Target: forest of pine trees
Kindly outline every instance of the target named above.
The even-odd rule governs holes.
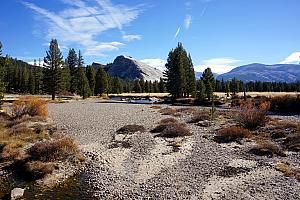
[[[235,78],[229,81],[219,80],[215,80],[211,71],[209,68],[204,71],[201,79],[196,81],[191,57],[183,47],[181,43],[173,50],[170,51],[166,66],[165,77],[160,79],[160,81],[134,80],[126,80],[116,77],[110,77],[103,67],[85,66],[81,52],[76,53],[75,49],[70,49],[65,61],[63,57],[56,40],[52,40],[43,62],[40,60],[35,60],[33,66],[27,63],[7,56],[3,56],[2,45],[0,41],[0,104],[4,93],[37,94],[51,94],[53,98],[56,95],[65,95],[76,94],[80,95],[84,98],[94,95],[100,95],[112,93],[132,92],[141,93],[160,93],[167,92],[171,93],[173,97],[196,97],[199,99],[211,99],[213,92],[223,92],[228,94],[234,94],[240,92],[291,92],[300,91],[300,82],[292,83],[262,82],[243,82],[236,79]]]

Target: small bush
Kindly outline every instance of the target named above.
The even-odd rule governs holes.
[[[20,97],[20,99],[14,102],[12,106],[12,113],[14,117],[19,118],[25,115],[33,116],[37,116],[46,117],[48,116],[47,102],[46,101],[41,99],[42,98],[33,97],[29,96],[31,97]]]
[[[286,176],[291,177],[295,177],[299,182],[300,180],[300,169],[295,168],[290,165],[290,163],[282,161],[281,161],[277,163],[275,168],[277,168],[275,169],[281,172]]]
[[[195,112],[192,117],[190,121],[188,122],[191,123],[197,123],[201,121],[210,120],[211,120],[211,116],[209,112],[203,111],[197,111],[199,112]]]
[[[192,134],[186,127],[184,124],[172,123],[168,124],[166,124],[160,125],[158,126],[162,126],[164,127],[160,129],[160,134],[156,136],[161,137],[166,137],[171,138],[176,137],[191,136]]]
[[[132,134],[137,132],[141,132],[141,133],[146,131],[146,130],[143,126],[139,125],[127,125],[117,130],[117,133],[120,134]]]
[[[289,95],[284,95],[286,96],[279,96],[271,98],[270,103],[270,109],[271,111],[280,112],[285,112],[300,113],[300,96],[298,95],[297,97]]]
[[[75,155],[78,151],[78,147],[74,139],[65,137],[50,141],[46,141],[37,143],[28,149],[27,152],[31,159],[36,160],[47,162],[52,161],[58,160],[62,160],[67,158],[70,156]]]
[[[300,134],[299,132],[294,134],[293,134],[286,137],[286,139],[285,139],[283,144],[287,150],[294,151],[298,151],[296,152],[300,151]]]
[[[24,134],[24,135],[27,134],[32,134],[33,132],[32,130],[28,128],[25,124],[18,124],[10,128],[8,132],[10,134],[8,135],[14,136]]]
[[[241,139],[245,138],[249,138],[251,135],[250,131],[242,127],[236,126],[233,126],[225,128],[219,130],[216,134],[216,136],[214,136],[214,140],[219,143],[225,143],[236,142],[240,142]]]
[[[267,105],[264,104],[259,107],[255,107],[255,105],[251,102],[247,102],[242,105],[236,119],[243,127],[248,129],[253,130],[260,126],[264,126],[267,120],[266,114],[267,110]]]
[[[287,155],[283,152],[283,151],[281,147],[275,143],[267,140],[262,140],[264,141],[261,141],[254,147],[250,150],[250,152],[256,155],[260,156],[264,156],[273,157],[274,155],[285,156]]]
[[[176,109],[172,108],[164,108],[158,111],[163,115],[171,115],[176,116],[178,114]]]
[[[159,123],[159,125],[155,127],[155,128],[150,131],[152,133],[160,133],[165,130],[168,126],[170,124],[179,124],[181,123],[177,122],[179,121],[173,118],[165,118],[167,119],[162,119]],[[187,126],[185,124],[181,124],[183,126]]]
[[[178,120],[177,120],[173,118],[164,118],[166,119],[162,119],[159,123],[160,124],[164,124],[175,123],[179,123]]]
[[[4,161],[14,161],[25,160],[23,159],[27,158],[27,154],[24,154],[26,153],[20,151],[20,149],[14,148],[12,146],[8,145],[5,145],[0,155],[0,162],[1,160]]]
[[[54,170],[55,169],[54,164],[50,163],[46,163],[39,161],[30,161],[32,162],[27,162],[22,168],[22,172],[25,177],[31,180],[35,180],[43,178],[48,174],[51,174]]]

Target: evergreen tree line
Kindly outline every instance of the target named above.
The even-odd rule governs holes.
[[[8,57],[0,57],[0,92],[12,93],[35,94],[51,94],[53,100],[56,95],[63,95],[76,94],[80,95],[84,98],[94,95],[101,95],[110,93],[137,92],[148,92],[150,93],[165,92],[165,87],[162,79],[159,81],[144,81],[143,79],[134,81],[126,80],[116,77],[110,77],[103,68],[96,68],[92,66],[85,66],[83,57],[80,51],[76,52],[73,48],[69,50],[67,58],[64,60],[56,40],[55,39],[50,42],[49,48],[43,61],[39,60],[35,60],[33,66],[27,63],[19,60]],[[2,46],[0,42],[0,52],[2,55]]]
[[[4,92],[9,93],[40,94],[51,94],[53,99],[59,94],[78,94],[85,98],[94,95],[101,95],[111,93],[135,92],[138,93],[158,93],[169,92],[174,98],[188,97],[192,96],[201,99],[207,98],[209,101],[212,97],[214,92],[234,93],[241,92],[289,92],[300,91],[300,82],[292,83],[260,82],[243,82],[236,79],[235,78],[229,81],[219,80],[215,80],[210,68],[208,68],[204,71],[200,80],[195,81],[195,76],[194,69],[191,57],[180,42],[175,49],[170,50],[166,66],[165,77],[159,81],[131,80],[124,80],[120,78],[109,76],[105,70],[101,67],[85,66],[83,57],[80,51],[76,52],[74,49],[70,49],[66,59],[64,59],[57,42],[54,38],[50,43],[49,49],[43,61],[39,60],[32,65],[22,61],[8,57],[2,57],[2,45],[0,41],[0,101]]]
[[[216,86],[215,90],[216,92],[235,93],[233,94],[240,92],[299,92],[300,90],[300,82],[289,83],[281,82],[265,82],[257,81],[253,82],[253,81],[249,82],[245,82],[238,80],[234,77],[233,79],[229,81],[219,80],[216,81]]]

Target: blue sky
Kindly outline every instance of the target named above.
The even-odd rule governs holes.
[[[237,66],[257,62],[268,64],[281,63],[299,63],[300,57],[300,28],[299,24],[300,14],[300,0],[294,0],[146,0],[53,0],[49,1],[33,0],[6,0],[1,3],[0,22],[0,39],[4,46],[3,52],[12,56],[29,62],[34,59],[43,58],[51,38],[57,38],[65,57],[70,47],[83,52],[86,65],[94,62],[107,63],[113,61],[115,57],[121,54],[130,55],[155,67],[162,67],[170,50],[176,46],[178,42],[182,42],[192,57],[196,71],[202,71],[206,67],[211,67],[216,74],[226,72]]]

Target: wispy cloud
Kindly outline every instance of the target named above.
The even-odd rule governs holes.
[[[165,60],[158,58],[153,58],[149,59],[144,59],[140,61],[144,63],[145,63],[152,67],[156,68],[162,71],[163,71],[166,69],[165,66],[166,62],[167,64],[166,60]]]
[[[87,47],[86,50],[85,54],[87,55],[94,56],[100,56],[105,57],[106,55],[102,53],[109,51],[116,51],[120,49],[118,48],[125,45],[124,43],[116,42],[110,42],[108,43],[100,43],[94,46]]]
[[[293,53],[282,61],[281,60],[280,64],[299,64],[300,62],[300,52],[295,52]]]
[[[103,56],[103,51],[108,51],[115,50],[121,45],[107,45],[113,43],[104,43],[97,40],[96,37],[105,31],[112,29],[119,29],[123,34],[123,25],[130,23],[137,18],[141,11],[140,6],[133,7],[129,7],[125,5],[113,4],[108,0],[95,0],[85,2],[81,0],[60,0],[67,5],[67,8],[59,12],[54,12],[38,6],[32,3],[27,2],[23,2],[24,5],[34,11],[48,26],[47,35],[46,39],[56,38],[64,45],[78,44],[85,50],[85,54],[88,55],[96,54],[97,49],[99,56]],[[91,3],[87,6],[87,2]]]
[[[140,35],[124,35],[122,36],[123,40],[130,42],[130,41],[141,40],[142,38],[142,36]]]
[[[186,15],[184,22],[185,28],[188,29],[189,29],[192,23],[192,16],[190,15]]]
[[[211,59],[203,60],[201,64],[196,66],[195,67],[195,71],[201,72],[203,71],[208,67],[210,67],[214,73],[216,73],[220,74],[228,72],[237,67],[237,64],[242,61],[236,59],[230,58],[215,58]]]
[[[182,27],[178,27],[178,28],[174,36],[174,38],[175,40],[178,36],[180,32],[181,28]]]

